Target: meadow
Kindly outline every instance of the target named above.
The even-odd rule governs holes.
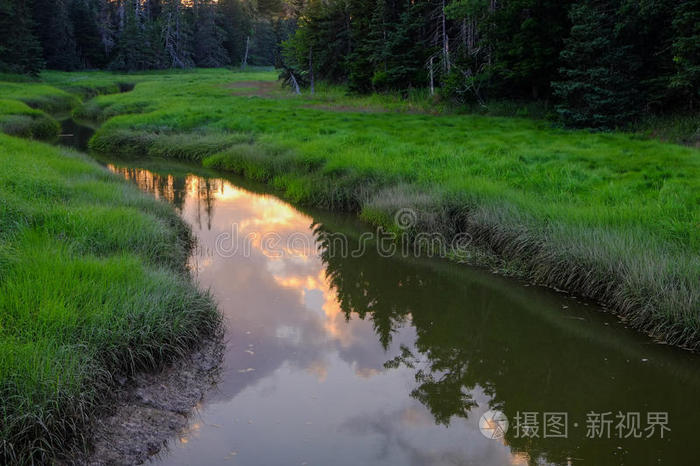
[[[66,97],[79,99],[73,107],[73,117],[101,125],[89,144],[91,149],[100,153],[171,158],[194,161],[208,167],[234,172],[270,184],[280,195],[295,203],[354,212],[373,224],[395,231],[394,214],[401,209],[414,209],[416,220],[409,233],[438,232],[448,238],[467,231],[473,238],[471,253],[453,258],[596,300],[620,315],[631,326],[667,343],[698,349],[700,345],[700,152],[695,148],[649,140],[644,134],[594,133],[557,129],[543,119],[451,114],[420,90],[404,95],[351,96],[341,87],[318,84],[316,94],[297,96],[279,86],[275,71],[194,70],[177,72],[129,74],[44,72],[38,82],[0,84],[0,97],[8,99],[4,86],[15,86],[11,100],[15,102],[0,112],[0,118],[29,111],[54,111]],[[167,260],[146,255],[166,248],[141,247],[150,236],[135,225],[133,238],[124,246],[148,267]],[[98,227],[104,219],[92,214],[80,219],[93,225],[78,231],[97,235],[98,239],[78,243],[85,247],[118,241]],[[38,181],[27,184],[40,193],[55,191]],[[102,248],[79,250],[102,261]],[[21,208],[3,210],[3,216],[23,216]],[[4,137],[2,146],[29,144]],[[64,305],[87,298],[75,296],[60,302]],[[50,232],[63,232],[66,226],[58,223]],[[14,174],[7,186],[21,186]],[[114,210],[123,200],[112,198]]]
[[[156,156],[200,161],[205,166],[235,172],[270,184],[292,202],[355,212],[371,222],[394,230],[393,217],[399,208],[413,208],[419,220],[411,232],[439,232],[448,237],[464,231],[473,235],[476,254],[460,259],[597,300],[621,315],[632,326],[668,343],[697,348],[700,344],[700,240],[699,227],[700,175],[698,149],[646,139],[642,135],[561,130],[543,120],[432,112],[425,96],[414,95],[405,100],[388,94],[353,98],[337,87],[319,87],[315,95],[296,96],[278,86],[274,72],[238,73],[227,70],[201,70],[189,73],[136,75],[141,80],[131,92],[97,97],[75,111],[77,117],[103,122],[90,144],[93,150],[106,153]],[[52,73],[46,80],[57,86],[74,75]]]
[[[168,205],[155,200],[104,169],[82,153],[0,134],[0,327],[0,463],[51,463],[88,448],[83,435],[93,416],[108,408],[118,381],[139,371],[155,369],[190,352],[202,339],[219,333],[220,317],[209,293],[198,290],[185,265],[193,240],[188,228]]]

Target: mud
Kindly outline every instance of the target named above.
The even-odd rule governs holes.
[[[179,360],[159,373],[142,373],[130,380],[121,382],[123,388],[117,393],[115,407],[109,414],[94,420],[90,430],[89,442],[94,447],[88,456],[76,459],[75,464],[84,465],[124,465],[141,464],[160,452],[170,440],[186,428],[188,419],[208,389],[218,381],[222,361],[224,345],[220,340],[206,342],[189,357]]]

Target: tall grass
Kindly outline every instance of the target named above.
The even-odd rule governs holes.
[[[0,132],[16,136],[44,140],[51,140],[57,136],[60,128],[58,122],[44,112],[40,110],[33,109],[23,102],[16,100],[4,99],[0,99]]]
[[[203,338],[218,332],[220,318],[209,294],[198,290],[186,271],[186,259],[192,240],[188,229],[171,209],[109,173],[81,154],[0,134],[0,263],[0,450],[0,463],[45,463],[57,461],[75,449],[87,448],[83,433],[87,420],[107,403],[116,377],[133,375],[136,371],[156,368],[176,357],[185,354]]]
[[[393,212],[406,207],[414,208],[422,220],[413,230],[439,232],[448,237],[462,231],[472,234],[479,262],[531,280],[598,299],[620,313],[633,325],[671,343],[700,348],[700,154],[696,149],[647,140],[628,134],[596,134],[552,128],[545,120],[474,115],[426,114],[427,97],[419,93],[404,101],[397,96],[351,97],[336,87],[319,87],[315,96],[296,97],[269,84],[276,78],[273,73],[237,73],[219,70],[200,70],[190,73],[148,75],[129,93],[97,97],[91,104],[91,115],[110,115],[90,143],[95,150],[110,152],[125,148],[131,152],[200,160],[206,166],[237,172],[271,184],[292,201],[358,212],[366,219],[392,229]]]

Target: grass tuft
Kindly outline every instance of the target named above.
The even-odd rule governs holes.
[[[156,368],[186,354],[203,339],[219,333],[220,317],[210,295],[197,289],[186,270],[186,260],[193,240],[187,227],[168,206],[149,197],[80,154],[37,143],[0,135],[0,218],[0,418],[0,461],[4,463],[48,463],[67,458],[71,451],[88,448],[82,435],[87,421],[109,401],[116,378]]]

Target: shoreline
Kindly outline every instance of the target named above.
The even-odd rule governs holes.
[[[217,383],[223,357],[223,344],[221,338],[203,342],[201,347],[157,373],[138,373],[130,380],[124,380],[109,412],[98,416],[91,421],[89,441],[93,447],[91,453],[75,457],[75,464],[90,466],[120,464],[140,464],[161,453],[172,439],[186,428],[195,407],[203,398],[206,392]]]
[[[387,149],[371,146],[356,132],[363,128],[345,120],[377,124],[382,116],[399,122],[448,128],[461,124],[476,131],[490,131],[490,126],[503,126],[510,131],[532,131],[539,137],[565,141],[573,137],[572,151],[621,143],[621,155],[638,150],[639,162],[609,168],[605,165],[622,162],[596,158],[596,150],[586,149],[577,157],[626,174],[654,164],[653,152],[668,150],[667,162],[686,163],[690,175],[698,165],[691,156],[694,150],[650,141],[640,141],[622,133],[598,134],[542,128],[540,122],[491,117],[414,115],[410,113],[343,113],[347,106],[367,104],[363,99],[341,98],[337,104],[342,111],[328,111],[313,105],[328,105],[324,95],[296,101],[273,89],[272,81],[251,81],[245,73],[232,73],[227,83],[212,82],[212,97],[224,91],[236,104],[256,111],[256,115],[233,116],[210,110],[193,110],[191,116],[179,109],[167,112],[168,106],[189,102],[185,89],[172,102],[161,105],[149,95],[160,81],[139,83],[123,100],[120,95],[98,98],[75,110],[76,115],[104,122],[89,142],[95,152],[133,156],[145,155],[191,161],[206,167],[234,173],[266,184],[290,203],[355,213],[372,225],[396,232],[395,214],[408,208],[415,213],[417,224],[408,232],[412,239],[422,234],[439,234],[448,242],[463,232],[475,239],[467,257],[459,260],[539,285],[560,289],[599,302],[639,331],[657,341],[692,350],[700,350],[700,256],[697,251],[698,236],[692,230],[692,206],[675,206],[685,223],[679,239],[669,231],[681,228],[662,211],[645,214],[652,221],[628,219],[640,213],[593,205],[593,209],[575,204],[569,212],[565,205],[550,202],[553,213],[526,193],[502,194],[488,185],[452,187],[426,184],[420,168],[392,172],[380,163],[367,162],[362,151],[356,168],[353,157],[336,159],[328,153],[351,154],[366,149],[378,157]],[[276,130],[261,130],[253,116],[264,118],[275,106],[300,118],[303,111],[312,127],[303,134],[292,134],[288,125]],[[231,117],[234,127],[223,131],[193,130],[191,126],[201,119],[220,123]],[[697,187],[680,172],[673,188],[691,196]],[[632,202],[625,195],[613,191],[612,200],[621,204]],[[358,140],[357,146],[335,143],[349,138]],[[164,78],[162,84],[176,88],[187,84],[170,83]],[[646,193],[641,193],[635,200],[644,206]],[[645,174],[630,190],[647,179]],[[392,138],[380,141],[403,144]],[[531,151],[530,145],[520,150]],[[543,176],[534,171],[530,176]]]
[[[509,203],[482,202],[467,195],[463,198],[447,193],[432,194],[416,186],[398,181],[380,182],[375,174],[363,178],[323,173],[323,164],[313,168],[297,165],[294,156],[286,157],[285,149],[256,142],[236,143],[223,150],[218,146],[207,148],[204,155],[197,153],[196,137],[188,140],[195,149],[188,155],[188,146],[178,145],[170,154],[158,135],[143,135],[107,129],[96,133],[89,146],[97,152],[112,153],[120,147],[127,148],[126,153],[192,160],[205,167],[230,172],[268,185],[281,197],[291,203],[356,214],[371,225],[396,232],[395,214],[407,207],[417,214],[417,223],[410,232],[412,239],[421,234],[439,233],[450,242],[459,233],[468,233],[474,240],[469,257],[458,258],[459,262],[488,268],[505,276],[519,278],[533,284],[561,290],[598,302],[638,331],[647,335],[654,341],[694,351],[700,350],[700,288],[692,282],[693,270],[700,270],[700,260],[669,244],[660,247],[643,238],[633,241],[616,231],[593,227],[580,229],[553,222],[542,223]],[[163,136],[168,140],[186,138],[185,132],[175,136]],[[618,254],[624,248],[635,251],[635,255]],[[647,268],[647,263],[657,265],[657,272]]]
[[[192,232],[169,205],[157,200],[109,172],[86,155],[68,149],[0,134],[0,157],[8,170],[0,180],[3,207],[0,211],[0,307],[0,392],[4,401],[0,406],[3,424],[0,430],[0,459],[8,463],[71,462],[92,447],[86,437],[102,414],[114,408],[115,401],[135,399],[128,392],[114,393],[135,381],[143,394],[149,391],[137,383],[162,372],[175,381],[177,372],[187,378],[187,372],[170,368],[186,368],[186,359],[202,340],[222,335],[221,316],[211,295],[197,287],[186,264],[193,244]],[[190,396],[160,401],[195,405],[204,388],[189,387]]]

